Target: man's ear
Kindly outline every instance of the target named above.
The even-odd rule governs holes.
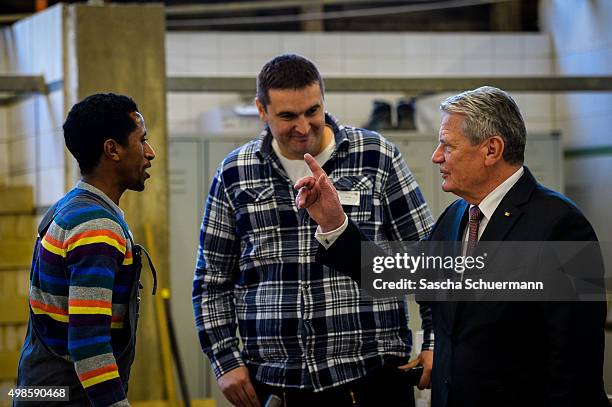
[[[117,141],[113,139],[106,139],[103,145],[103,155],[112,161],[120,161],[120,149],[121,147]]]
[[[485,162],[485,166],[493,165],[503,159],[503,154],[505,149],[505,145],[504,141],[501,137],[496,135],[491,137],[485,141],[483,148],[486,148]]]
[[[255,103],[258,110],[259,116],[261,120],[267,123],[267,114],[265,106],[260,102],[258,98],[255,98]]]
[[[504,139],[499,136],[492,136],[487,139],[484,144],[483,148],[486,148],[485,163],[486,166],[493,165],[497,163],[498,161],[503,159],[505,146]]]

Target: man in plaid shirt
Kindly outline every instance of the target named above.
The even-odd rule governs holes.
[[[221,389],[230,402],[239,406],[260,406],[274,393],[288,406],[337,405],[414,405],[413,390],[402,385],[401,372],[396,367],[406,362],[411,352],[412,340],[405,303],[396,299],[377,300],[361,292],[355,282],[348,277],[315,261],[318,244],[324,245],[329,231],[321,231],[305,210],[296,208],[294,182],[311,173],[303,159],[305,152],[313,155],[333,181],[346,214],[374,241],[424,239],[430,231],[433,219],[415,180],[395,146],[375,132],[342,125],[324,111],[324,83],[312,61],[296,55],[281,55],[266,63],[258,76],[256,104],[266,127],[259,137],[230,153],[222,162],[213,180],[202,223],[193,293],[196,326],[203,350],[209,358]],[[432,357],[433,337],[429,310],[421,309],[425,339],[419,359],[425,365],[428,376]],[[243,349],[236,332],[238,327]]]

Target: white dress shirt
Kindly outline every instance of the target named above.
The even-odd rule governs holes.
[[[492,191],[477,205],[483,215],[478,228],[478,239],[479,241],[491,217],[504,197],[520,178],[524,172],[522,165],[519,169],[503,182]],[[463,248],[464,254],[467,247],[468,237],[468,228],[467,226],[463,232]],[[475,206],[476,205],[470,205],[470,209]]]

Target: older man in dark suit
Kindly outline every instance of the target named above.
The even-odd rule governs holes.
[[[609,406],[603,385],[604,330],[606,310],[604,301],[560,302],[431,302],[434,324],[435,342],[432,378],[432,407],[539,406]],[[526,135],[524,121],[514,100],[503,90],[486,86],[451,97],[441,103],[442,117],[438,145],[431,160],[439,166],[442,177],[442,189],[462,198],[451,204],[439,218],[429,238],[433,241],[459,241],[465,252],[472,250],[478,241],[598,241],[594,230],[575,204],[562,195],[538,184],[527,167],[523,166]],[[298,206],[305,207],[320,226],[317,237],[321,243],[318,258],[324,263],[339,270],[354,273],[358,256],[345,256],[360,250],[360,241],[364,239],[356,224],[347,221],[332,186],[314,161],[307,157],[314,175],[298,181]],[[428,361],[416,360],[410,366],[423,362],[428,376]]]

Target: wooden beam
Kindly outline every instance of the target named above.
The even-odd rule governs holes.
[[[21,13],[17,14],[6,14],[0,15],[0,24],[10,24],[25,18],[29,17],[33,14],[31,13]]]
[[[507,91],[516,91],[537,92],[612,91],[612,76],[554,76],[504,77],[500,76],[482,77],[464,77],[353,77],[325,77],[326,92],[440,92],[472,89],[486,84],[498,87]],[[255,93],[255,77],[223,76],[204,76],[200,77],[180,76],[172,76],[167,78],[166,89],[170,92],[238,92]],[[43,76],[11,75],[0,75],[0,92],[46,92],[59,89],[63,84],[62,80],[46,85]]]
[[[2,74],[0,77],[0,92],[9,92],[22,93],[26,92],[31,93],[47,93],[48,89],[43,75],[26,75]]]
[[[507,91],[540,92],[582,92],[586,91],[601,92],[607,92],[612,91],[612,76],[549,76],[527,77],[491,77],[429,77],[415,78],[397,77],[393,78],[359,77],[325,77],[325,87],[327,92],[388,92],[393,93],[400,92],[417,94],[431,92],[451,92],[472,89],[485,85],[495,86]],[[255,93],[256,82],[255,77],[239,77],[217,76],[195,77],[180,77],[174,76],[167,78],[167,91],[172,92],[226,92]]]
[[[165,6],[165,12],[167,16],[180,16],[196,14],[217,13],[223,13],[249,11],[266,10],[270,9],[275,10],[286,8],[297,8],[306,7],[313,3],[313,0],[258,0],[260,1],[238,2],[226,2],[215,4],[203,4],[183,5]],[[323,5],[357,5],[361,3],[372,3],[372,0],[317,0]],[[396,3],[406,1],[404,0],[380,0],[379,3]]]

